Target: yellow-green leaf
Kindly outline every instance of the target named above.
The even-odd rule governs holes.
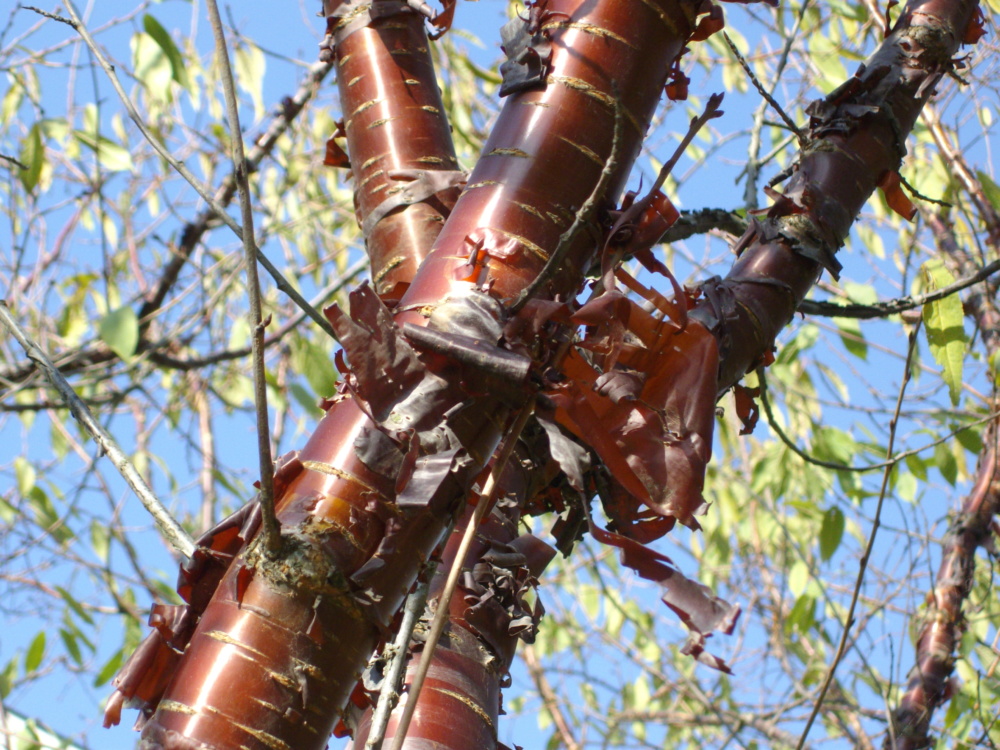
[[[43,660],[46,646],[46,636],[45,631],[40,631],[31,642],[26,654],[24,664],[24,670],[27,675],[37,670]]]
[[[845,518],[843,513],[838,507],[834,506],[825,511],[820,532],[819,541],[820,555],[823,560],[829,560],[841,543],[845,527]]]
[[[102,339],[114,353],[124,360],[129,360],[134,354],[138,343],[139,333],[138,320],[135,312],[129,307],[123,307],[106,314],[99,324],[99,333]]]
[[[146,14],[143,19],[143,27],[147,34],[153,39],[163,52],[169,61],[173,80],[186,89],[190,89],[190,84],[184,60],[179,49],[174,42],[169,33],[153,16]]]
[[[967,345],[967,338],[963,327],[964,317],[962,305],[957,293],[924,305],[923,310],[923,318],[928,345],[934,358],[943,368],[942,376],[948,386],[952,404],[957,406],[962,384],[964,358]],[[928,292],[943,288],[955,282],[954,278],[940,259],[935,258],[925,263],[921,268],[921,272],[924,288]]]
[[[35,123],[28,132],[22,144],[20,159],[25,168],[19,170],[20,179],[25,189],[29,192],[33,192],[40,182],[45,160],[45,150],[39,123]]]
[[[97,153],[99,164],[109,171],[129,171],[133,169],[133,163],[129,151],[121,145],[103,136],[97,136],[82,130],[78,130],[73,132],[77,140]]]
[[[1000,188],[989,175],[981,171],[977,171],[977,176],[983,188],[984,193],[994,211],[1000,212]]]

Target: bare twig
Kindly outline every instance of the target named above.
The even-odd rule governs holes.
[[[392,712],[399,699],[399,693],[405,666],[408,662],[409,646],[415,626],[424,610],[429,590],[429,584],[434,572],[435,563],[430,563],[425,573],[427,580],[420,583],[409,595],[404,606],[403,615],[399,630],[393,643],[382,652],[390,655],[388,667],[385,671],[376,708],[373,714],[369,734],[365,744],[365,750],[381,750],[385,735]]]
[[[723,30],[723,36],[730,49],[758,92],[775,111],[787,126],[798,138],[801,144],[806,135],[783,109],[770,93],[766,91],[729,35]]]
[[[163,536],[182,556],[190,557],[195,549],[194,541],[172,516],[163,503],[159,500],[111,435],[99,424],[87,406],[38,345],[31,340],[12,315],[6,301],[0,300],[0,322],[22,347],[28,356],[44,374],[64,399],[74,417],[92,436],[102,450],[106,454],[152,516]]]
[[[885,467],[871,530],[865,550],[860,560],[859,569],[839,644],[797,746],[797,750],[801,750],[805,744],[812,725],[821,708],[826,695],[833,681],[836,669],[845,653],[854,619],[854,615],[870,557],[872,552],[890,479],[895,463]],[[908,350],[902,378],[893,415],[889,427],[889,437],[886,452],[888,456],[892,456],[897,429],[905,392],[911,376],[911,367],[920,325],[918,323],[909,334]]]
[[[559,705],[559,699],[547,678],[534,648],[530,645],[526,645],[522,651],[523,659],[543,701],[543,707],[549,714],[563,744],[567,750],[581,750],[581,745],[573,735],[571,726]]]
[[[22,170],[26,170],[29,168],[20,161],[14,157],[4,154],[0,153],[0,160],[6,161],[11,165],[15,166]]]
[[[187,167],[170,153],[160,140],[149,131],[138,111],[119,81],[114,67],[104,55],[80,18],[71,0],[64,1],[71,18],[66,18],[29,5],[24,7],[48,18],[68,25],[78,32],[101,66],[126,109],[129,117],[158,154],[166,161],[188,182],[215,213],[238,237],[243,238],[243,227],[231,217]],[[272,277],[280,290],[287,295],[332,337],[336,338],[332,328],[326,319],[306,301],[265,255],[254,244],[254,250],[260,262]]]
[[[986,279],[1000,271],[1000,260],[996,260],[979,269],[976,273],[961,279],[949,285],[922,295],[909,295],[871,305],[852,304],[848,305],[808,300],[804,300],[798,307],[798,311],[806,314],[863,319],[881,318],[893,314],[920,307],[927,303],[942,299]]]
[[[253,218],[246,162],[234,83],[223,27],[216,0],[207,0],[207,8],[221,70],[221,76],[228,115],[234,172],[239,191],[239,201],[244,230],[242,235],[247,276],[247,289],[250,305],[250,321],[252,325],[252,358],[260,476],[260,502],[262,517],[261,537],[265,553],[271,557],[276,557],[281,547],[280,530],[274,507],[273,459],[271,453],[264,358],[264,330],[271,319],[263,320],[253,232]]]
[[[993,421],[1000,417],[1000,411],[990,413],[985,416],[961,426],[924,445],[892,455],[886,460],[871,464],[855,465],[844,464],[820,459],[808,453],[798,446],[784,431],[775,418],[769,396],[764,368],[760,367],[756,371],[760,385],[760,398],[769,426],[789,449],[808,463],[832,470],[857,473],[889,468],[912,455],[917,455],[938,445],[950,442],[960,433],[973,428]]]
[[[435,615],[428,634],[417,670],[410,685],[408,697],[393,739],[392,750],[401,750],[438,642],[449,617],[449,604],[462,572],[465,560],[479,524],[493,505],[499,486],[499,479],[515,447],[525,425],[533,412],[533,401],[521,408],[496,454],[491,471],[467,525],[441,594]]]

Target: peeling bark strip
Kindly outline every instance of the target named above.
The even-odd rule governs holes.
[[[957,67],[953,58],[964,40],[975,41],[968,33],[978,6],[976,0],[909,0],[892,31],[868,61],[846,83],[809,107],[809,131],[791,179],[761,221],[755,218],[736,248],[739,258],[724,281],[712,280],[702,286],[707,298],[692,312],[718,335],[721,348],[719,391],[732,386],[768,353],[778,332],[789,323],[797,306],[815,282],[824,267],[836,276],[841,266],[834,255],[842,245],[858,212],[879,185],[891,185],[905,151],[904,140],[938,81]]]
[[[415,579],[422,561],[433,551],[480,469],[485,466],[506,428],[509,403],[499,402],[482,380],[431,349],[420,357],[397,326],[407,323],[428,325],[446,335],[471,336],[492,347],[501,342],[502,299],[512,299],[533,278],[597,180],[602,168],[590,156],[609,159],[616,110],[621,106],[626,124],[611,200],[619,193],[671,67],[707,4],[659,0],[553,0],[537,18],[552,44],[550,78],[544,90],[519,93],[508,98],[489,146],[472,179],[479,187],[467,189],[393,318],[378,297],[365,287],[351,295],[351,312],[330,311],[352,365],[344,391],[327,404],[327,413],[298,458],[278,501],[283,547],[278,563],[265,562],[253,547],[236,558],[223,577],[143,734],[143,748],[242,748],[246,750],[322,749],[364,665]],[[547,292],[575,292],[582,283],[582,270],[592,263],[599,242],[584,235]],[[372,105],[353,117],[373,117],[364,130],[379,130],[387,117]],[[339,40],[366,39],[367,22]]]
[[[378,293],[398,300],[436,237],[459,193],[458,183],[462,181],[434,72],[423,16],[399,2],[391,15],[368,20],[332,47],[332,42],[346,24],[354,23],[355,17],[349,13],[344,18],[333,14],[351,9],[352,3],[327,0],[324,11],[328,18],[328,32],[320,54],[334,57],[346,136],[355,185],[355,202],[371,262],[371,277]],[[336,140],[332,137],[329,151],[336,154]],[[333,157],[327,163],[347,166]]]
[[[523,599],[556,551],[530,534],[518,535],[518,521],[525,496],[538,486],[544,471],[520,460],[512,460],[502,476],[501,484],[510,490],[503,503],[495,507],[489,518],[481,525],[467,560],[459,596],[453,596],[449,604],[449,626],[435,651],[431,667],[402,748],[416,749],[432,746],[438,750],[462,750],[497,747],[497,724],[502,705],[501,690],[509,681],[508,675],[518,640],[532,642],[542,610],[539,603],[529,604]],[[450,537],[431,587],[429,603],[438,601],[461,540],[465,520],[472,512],[471,506]],[[352,720],[353,748],[363,748],[370,742],[371,707],[356,711]],[[397,707],[384,735],[388,748],[396,738],[398,721],[409,695]],[[417,632],[405,684],[410,685],[422,645]],[[427,618],[435,611],[430,605]]]

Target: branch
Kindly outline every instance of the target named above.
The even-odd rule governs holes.
[[[768,386],[763,366],[756,370],[760,386],[760,398],[769,426],[784,444],[797,455],[810,464],[837,471],[860,473],[891,467],[908,457],[951,441],[960,433],[977,426],[996,420],[1000,415],[1000,411],[994,411],[983,417],[949,432],[937,439],[919,447],[898,453],[881,462],[862,465],[849,465],[819,459],[800,448],[784,431],[775,418],[768,393]]]
[[[229,123],[234,171],[239,190],[239,201],[244,230],[242,237],[247,275],[247,288],[250,305],[250,321],[253,327],[252,340],[252,361],[260,482],[259,499],[262,517],[261,537],[265,553],[272,559],[276,558],[281,548],[280,528],[275,513],[274,482],[274,466],[271,453],[264,356],[264,330],[272,318],[263,319],[253,231],[253,212],[251,204],[247,169],[233,77],[223,27],[216,0],[207,0],[207,7],[221,69],[221,73]]]
[[[530,675],[536,686],[543,701],[543,708],[548,711],[557,730],[560,739],[567,750],[581,750],[581,745],[576,740],[572,733],[571,725],[559,707],[559,699],[545,675],[544,670],[533,647],[529,645],[522,650],[522,655]]]
[[[881,318],[886,316],[921,307],[926,304],[944,298],[984,280],[1000,271],[1000,260],[996,260],[980,268],[973,274],[935,291],[920,295],[909,295],[870,305],[854,304],[844,305],[828,302],[805,300],[798,305],[797,312],[830,317],[839,317],[863,319]]]
[[[101,51],[80,18],[71,0],[65,0],[66,9],[70,14],[70,19],[47,12],[32,6],[23,6],[46,17],[68,25],[78,32],[101,66],[126,109],[129,117],[158,154],[174,168],[195,190],[214,212],[239,238],[243,240],[243,227],[225,212],[204,186],[183,163],[174,157],[161,142],[147,128],[136,108],[120,83],[114,68]],[[308,304],[259,248],[254,245],[254,250],[259,261],[272,277],[278,288],[295,301],[328,334],[336,338],[332,328],[322,315]]]
[[[147,484],[114,439],[96,420],[91,411],[37,344],[30,339],[11,314],[6,301],[0,300],[0,322],[22,347],[28,356],[45,375],[52,385],[64,399],[74,417],[88,431],[153,517],[163,536],[175,550],[189,559],[195,550],[195,542],[177,522]]]
[[[390,655],[389,665],[384,674],[376,709],[373,715],[365,750],[381,750],[386,730],[394,708],[400,697],[400,690],[405,666],[409,658],[409,647],[414,629],[426,605],[434,565],[433,562],[425,573],[427,580],[419,584],[408,597],[404,607],[402,620],[394,642],[383,650],[383,656]]]

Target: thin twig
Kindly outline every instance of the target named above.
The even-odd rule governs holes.
[[[573,223],[560,237],[556,247],[539,273],[521,293],[509,309],[510,316],[516,314],[527,302],[531,300],[562,266],[562,262],[576,238],[590,220],[600,201],[604,196],[619,160],[623,123],[622,106],[616,94],[614,106],[614,125],[610,155],[605,163],[598,181],[587,199],[576,212]]]
[[[808,735],[833,680],[836,669],[845,653],[861,589],[880,523],[880,518],[890,479],[895,463],[885,467],[871,530],[866,547],[861,559],[857,576],[840,641],[834,658],[830,665],[818,696],[797,745],[796,750],[801,750],[807,739]],[[911,376],[911,367],[920,325],[918,322],[910,333],[906,361],[893,416],[890,422],[888,443],[886,452],[891,458],[905,391]]]
[[[0,153],[0,160],[5,161],[14,166],[22,170],[28,170],[28,167],[20,161],[14,157],[4,154]]]
[[[272,558],[277,556],[281,548],[280,529],[276,516],[273,479],[274,469],[271,451],[264,359],[264,330],[271,318],[263,319],[253,231],[253,217],[246,162],[234,83],[223,27],[216,0],[207,0],[207,8],[216,48],[216,54],[221,66],[221,76],[228,115],[234,172],[239,191],[239,202],[244,231],[242,235],[247,276],[247,289],[250,305],[250,321],[252,325],[252,359],[260,481],[259,499],[262,516],[261,536],[264,552]]]
[[[389,720],[393,710],[399,699],[404,668],[408,661],[410,643],[415,626],[424,611],[428,595],[430,582],[433,576],[436,563],[430,563],[425,573],[426,580],[420,583],[409,595],[404,606],[403,615],[399,630],[393,643],[384,649],[383,655],[390,654],[388,667],[385,671],[376,708],[373,714],[365,750],[381,750]]]
[[[80,18],[71,0],[64,1],[71,18],[56,15],[32,6],[22,6],[43,16],[65,24],[77,31],[108,76],[113,87],[125,107],[130,118],[157,153],[175,169],[195,190],[217,215],[239,238],[243,239],[243,227],[233,219],[183,163],[174,157],[160,141],[147,128],[135,106],[122,86],[112,65],[101,51]],[[255,253],[259,261],[273,278],[278,288],[289,297],[332,337],[336,338],[334,331],[327,320],[307,302],[264,254],[254,245]]]
[[[769,426],[779,438],[790,450],[808,463],[832,470],[859,473],[889,468],[912,455],[916,455],[952,440],[960,433],[995,420],[1000,416],[1000,411],[994,412],[962,426],[924,445],[890,456],[887,460],[871,464],[851,465],[820,459],[808,453],[798,446],[784,431],[776,420],[768,393],[768,388],[764,368],[760,367],[756,371],[760,385],[760,398]]]
[[[492,506],[499,487],[499,479],[533,410],[533,402],[529,402],[521,408],[497,453],[491,471],[467,525],[438,603],[436,613],[427,637],[418,667],[409,688],[408,697],[393,739],[392,750],[401,750],[438,642],[449,617],[449,604],[462,572],[465,560],[479,524]]]
[[[783,109],[770,93],[766,91],[729,35],[723,30],[723,36],[730,49],[758,92],[776,112],[790,130],[795,133],[801,143],[805,138],[805,134]]]
[[[189,558],[195,550],[195,542],[172,516],[163,503],[159,500],[111,435],[99,424],[84,401],[76,394],[72,387],[42,350],[24,331],[12,315],[6,301],[0,299],[0,320],[5,328],[23,348],[29,359],[33,361],[63,398],[75,418],[92,436],[102,450],[106,454],[152,516],[163,536],[178,553]]]
[[[881,318],[893,314],[920,307],[928,303],[941,299],[985,280],[1000,271],[1000,260],[996,260],[979,269],[976,273],[961,279],[949,285],[922,295],[910,295],[885,301],[872,305],[864,305],[858,304],[844,305],[828,302],[805,300],[796,309],[805,314],[862,319]]]
[[[544,669],[533,646],[527,644],[522,651],[522,656],[532,679],[535,683],[543,702],[543,707],[549,714],[566,750],[581,750],[581,746],[572,733],[571,725],[560,708],[558,697],[545,675]]]

